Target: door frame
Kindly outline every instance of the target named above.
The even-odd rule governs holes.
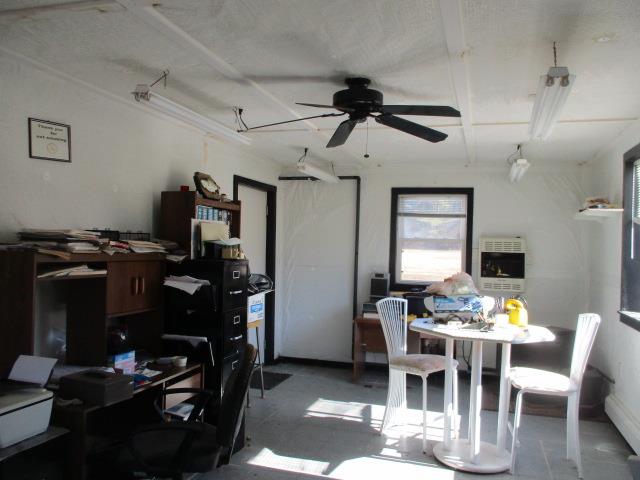
[[[265,254],[265,264],[266,270],[265,274],[273,280],[275,289],[276,281],[276,231],[277,199],[277,187],[273,185],[268,184],[238,175],[234,175],[233,180],[233,200],[239,200],[238,195],[239,186],[243,186],[261,191],[266,192],[267,196],[267,224]],[[265,295],[265,319],[264,342],[263,363],[270,364],[274,362],[275,333],[275,293]]]

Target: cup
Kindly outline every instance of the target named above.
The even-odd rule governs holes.
[[[185,356],[176,356],[178,357],[174,357],[173,362],[174,366],[179,367],[186,367],[187,363],[187,357]]]

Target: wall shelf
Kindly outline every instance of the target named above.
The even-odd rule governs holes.
[[[601,221],[607,218],[620,218],[622,213],[625,210],[621,208],[603,208],[601,209],[587,209],[577,213],[575,216],[576,219],[581,220],[592,220]]]

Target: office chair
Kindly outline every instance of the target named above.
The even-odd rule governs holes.
[[[250,380],[257,351],[250,343],[246,347],[240,368],[227,381],[220,408],[218,425],[214,426],[198,421],[211,396],[211,392],[198,389],[166,389],[162,395],[181,393],[196,393],[194,408],[186,421],[167,422],[140,427],[134,431],[123,448],[121,448],[116,462],[119,472],[142,472],[147,475],[176,480],[182,480],[184,473],[198,473],[207,472],[222,464],[228,463],[242,422]]]

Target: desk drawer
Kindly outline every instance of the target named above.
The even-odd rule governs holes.
[[[202,383],[202,374],[198,372],[195,374],[178,380],[174,383],[168,383],[167,388],[201,388]],[[191,394],[175,394],[166,396],[165,401],[165,409],[170,408],[191,398],[195,395]]]

